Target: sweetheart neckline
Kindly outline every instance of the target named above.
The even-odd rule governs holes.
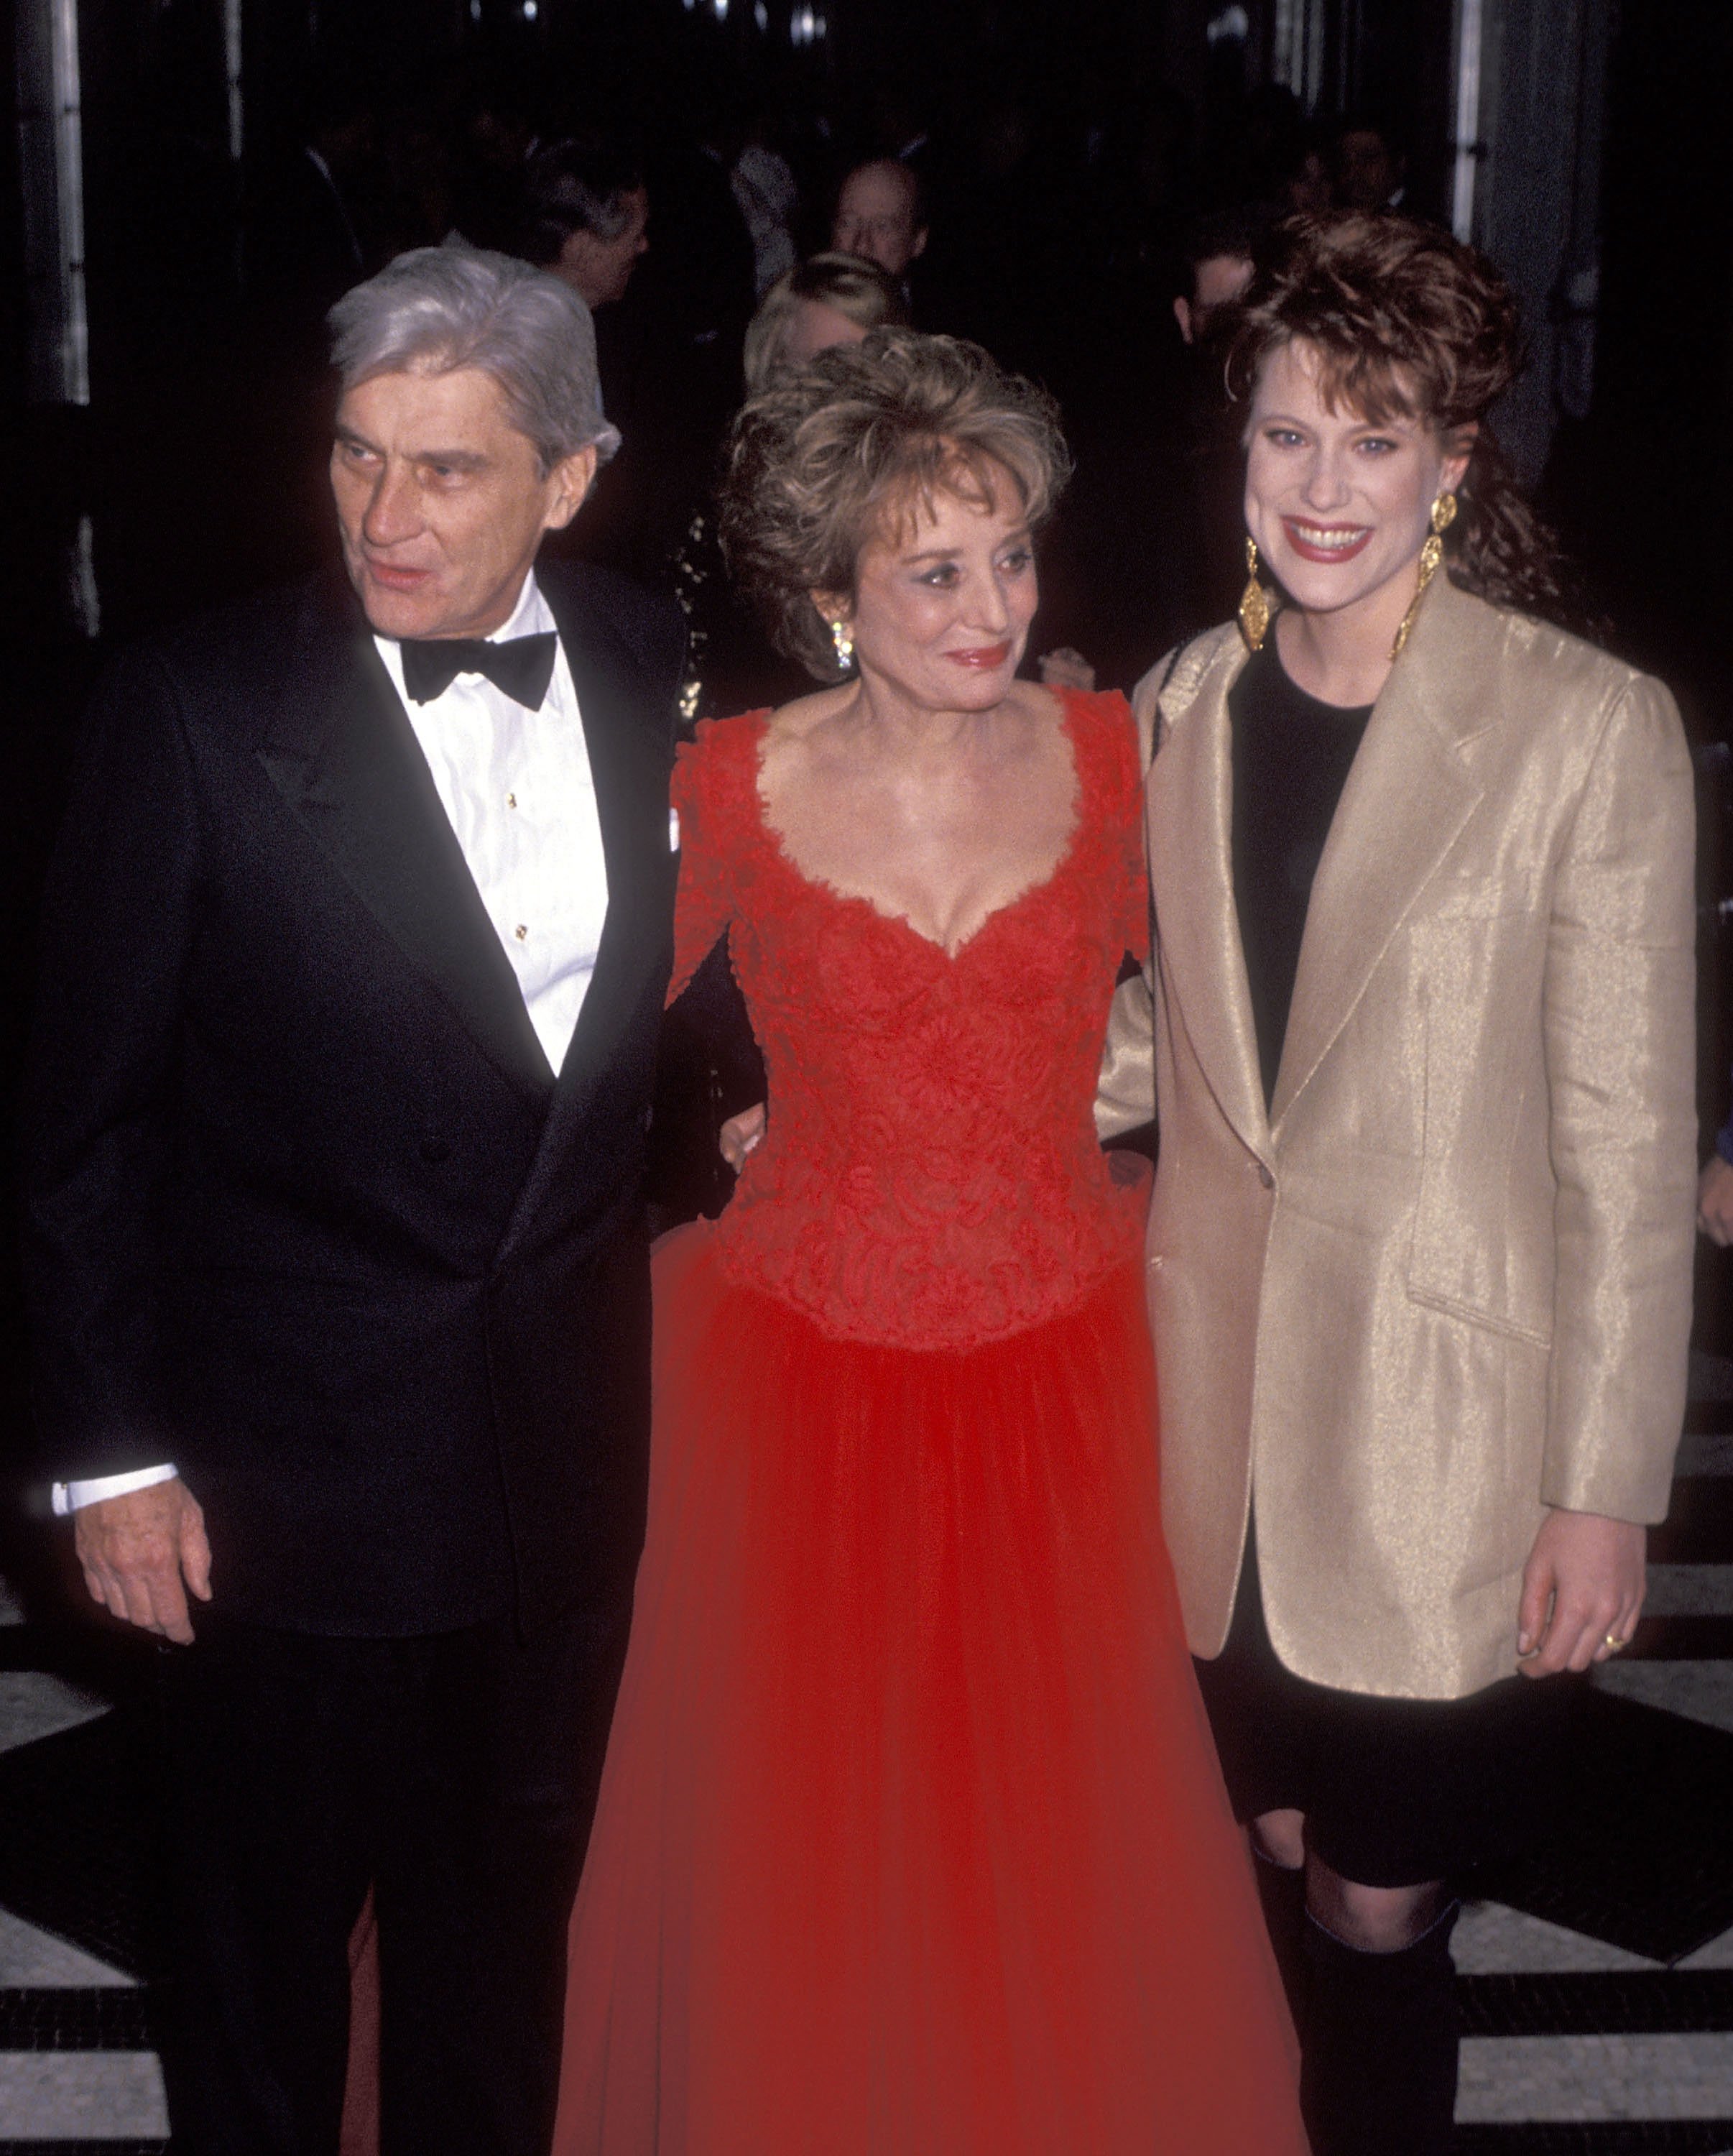
[[[1049,870],[986,913],[964,938],[951,946],[920,930],[907,914],[884,909],[867,894],[848,891],[802,868],[790,850],[783,834],[771,822],[762,788],[763,749],[771,714],[766,711],[754,715],[759,732],[752,746],[752,789],[760,829],[775,856],[802,887],[842,905],[864,907],[874,920],[902,929],[920,945],[954,965],[996,923],[1056,885],[1073,865],[1080,847],[1087,820],[1082,762],[1069,698],[1060,693],[1061,726],[1070,755],[1075,814],[1064,845]]]

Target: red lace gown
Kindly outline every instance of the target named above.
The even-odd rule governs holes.
[[[653,1492],[628,1661],[573,1928],[557,2156],[1303,2156],[1289,2026],[1187,1656],[1158,1513],[1154,1375],[1141,1292],[1141,1194],[1111,1179],[1090,1116],[1106,1012],[1123,954],[1146,942],[1137,758],[1130,716],[1118,696],[1067,696],[1064,715],[1078,776],[1079,824],[1062,864],[949,956],[905,921],[805,879],[765,823],[757,784],[762,716],[706,726],[675,774],[683,842],[675,992],[724,931],[769,1065],[770,1124],[721,1222],[677,1231],[658,1249]]]

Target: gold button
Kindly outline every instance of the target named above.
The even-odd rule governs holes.
[[[519,924],[515,929],[514,933],[515,939],[521,942],[526,939],[527,934],[527,928],[526,925]]]
[[[514,809],[517,807],[517,798],[515,793],[508,793],[505,798],[508,808]]]

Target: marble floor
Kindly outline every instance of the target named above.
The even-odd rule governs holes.
[[[1710,1383],[1681,1450],[1673,1512],[1655,1538],[1650,1608],[1632,1654],[1602,1672],[1597,1687],[1614,1715],[1629,1712],[1638,1771],[1608,1784],[1623,1793],[1603,1845],[1584,1841],[1542,1875],[1495,1882],[1467,1907],[1455,1937],[1464,2031],[1458,2115],[1460,2153],[1733,2156],[1733,1824],[1703,1812],[1726,1776],[1733,1790],[1733,1407]],[[91,1652],[65,1625],[33,1623],[0,1580],[0,2156],[157,2156],[168,2129],[127,1874],[121,1789],[91,1790],[125,1774],[127,1656]],[[1571,1869],[1618,1870],[1623,1850],[1634,1860],[1630,1880],[1573,1879]],[[1695,1841],[1705,1862],[1645,1869],[1636,1858],[1689,1856]],[[1657,1773],[1643,1779],[1640,1743],[1664,1738]]]
[[[0,2151],[9,2156],[44,2149],[101,2153],[101,2156],[141,2156],[163,2148],[168,2124],[160,2070],[150,2045],[146,1994],[136,1970],[114,1965],[68,1937],[0,1905]],[[62,1660],[52,1629],[37,1650],[38,1627],[27,1625],[23,1610],[0,1580],[0,1832],[13,1826],[5,1800],[7,1767],[31,1748],[32,1764],[66,1734],[113,1713],[113,1697],[36,1663]]]

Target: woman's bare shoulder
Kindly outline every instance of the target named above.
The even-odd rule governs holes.
[[[859,683],[851,680],[802,696],[772,711],[765,721],[767,751],[805,741],[817,730],[849,709],[859,690]]]
[[[1029,724],[1043,729],[1056,729],[1064,724],[1065,711],[1064,699],[1057,690],[1037,681],[1018,679],[1012,683],[1004,703],[1007,712]]]

